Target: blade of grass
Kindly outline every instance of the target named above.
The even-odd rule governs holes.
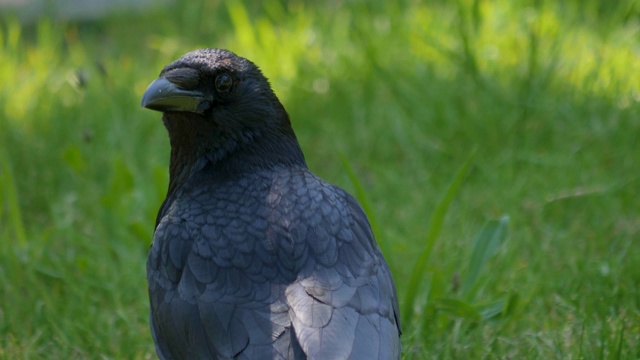
[[[406,325],[413,316],[415,303],[419,288],[422,281],[429,256],[441,231],[445,216],[450,205],[453,199],[458,192],[470,166],[475,153],[471,152],[464,164],[459,168],[453,180],[442,198],[438,204],[430,220],[425,242],[425,246],[412,270],[404,300],[404,304],[402,320]]]
[[[13,235],[17,241],[18,244],[22,246],[26,245],[26,234],[18,199],[17,190],[9,163],[9,162],[3,151],[0,161],[1,165],[0,170],[0,207],[5,206],[7,207],[9,221],[13,230]]]
[[[440,298],[435,300],[434,298],[433,303],[436,309],[445,313],[451,316],[462,318],[469,320],[476,321],[482,321],[482,315],[474,307],[463,301],[458,299],[452,298]]]
[[[618,337],[616,346],[615,353],[616,354],[615,359],[622,359],[622,350],[624,346],[624,339],[625,323],[623,319],[620,323],[619,331],[617,332],[616,337]]]
[[[505,295],[502,299],[495,301],[487,303],[481,304],[476,304],[472,306],[475,308],[485,321],[496,319],[499,317],[504,318],[512,315],[515,309],[518,304],[519,296],[516,292],[512,292]]]
[[[363,209],[367,215],[374,235],[382,252],[387,255],[385,259],[392,273],[395,269],[392,262],[392,259],[389,255],[391,251],[387,242],[380,236],[379,227],[374,215],[373,209],[363,186],[349,162],[343,153],[339,155],[339,156],[343,166],[348,176],[354,187],[356,193],[356,197],[359,201]]]
[[[227,4],[228,12],[238,37],[238,47],[245,49],[258,49],[259,47],[254,27],[247,11],[247,9],[243,2],[239,1],[229,1]]]
[[[470,296],[471,290],[477,279],[480,273],[489,260],[497,251],[507,236],[509,219],[508,216],[504,216],[497,220],[488,220],[476,238],[474,244],[466,275],[462,287],[462,295],[468,299]]]
[[[580,336],[578,342],[578,354],[577,359],[581,359],[585,357],[583,357],[584,343],[584,337],[586,330],[585,326],[586,322],[586,319],[584,319],[581,324],[580,329]]]
[[[474,305],[474,309],[479,313],[483,320],[490,320],[495,318],[500,315],[505,313],[505,310],[508,305],[509,298],[505,298],[486,304],[478,305]]]

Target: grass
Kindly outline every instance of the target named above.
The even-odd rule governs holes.
[[[0,29],[0,359],[61,358],[147,359],[155,356],[148,328],[145,267],[155,216],[167,186],[168,142],[158,114],[138,108],[141,94],[163,66],[189,50],[201,47],[226,47],[259,63],[287,108],[313,172],[361,197],[393,269],[404,318],[403,352],[406,359],[505,358],[630,359],[640,357],[640,216],[638,212],[640,119],[640,8],[637,1],[524,1],[353,2],[312,5],[271,0],[259,6],[238,2],[196,1],[150,10],[143,14],[117,14],[92,22],[64,22],[48,19],[29,25],[3,13]],[[473,152],[473,157],[463,177],[455,175]]]

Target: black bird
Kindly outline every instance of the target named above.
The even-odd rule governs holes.
[[[167,196],[160,209],[147,265],[152,331],[159,357],[167,359],[399,359],[401,349],[399,315],[396,293],[389,269],[377,245],[365,214],[354,198],[341,189],[325,182],[309,171],[286,112],[258,67],[251,62],[227,50],[203,49],[188,53],[162,70],[159,78],[150,84],[142,99],[142,106],[163,112],[163,121],[168,131],[171,145],[170,180]]]

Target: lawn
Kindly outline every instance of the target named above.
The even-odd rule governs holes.
[[[187,51],[202,47],[225,47],[259,64],[288,111],[312,172],[356,195],[366,209],[395,278],[403,317],[403,359],[475,359],[479,358],[640,359],[640,6],[637,1],[471,1],[331,2],[327,4],[269,0],[261,5],[199,0],[149,9],[143,13],[118,13],[93,21],[42,20],[26,25],[9,14],[0,14],[0,359],[143,359],[156,358],[148,324],[145,264],[156,214],[168,186],[168,140],[158,113],[139,108],[142,93],[163,67]]]

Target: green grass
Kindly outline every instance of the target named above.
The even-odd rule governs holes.
[[[312,171],[358,195],[366,207],[395,278],[404,318],[403,352],[406,359],[514,358],[611,359],[640,359],[640,156],[640,6],[637,1],[513,1],[355,2],[307,5],[302,2],[269,0],[259,7],[238,2],[195,1],[152,10],[144,14],[118,14],[98,21],[68,23],[48,19],[26,26],[5,13],[0,19],[0,359],[71,358],[147,359],[155,356],[148,326],[145,263],[156,213],[167,187],[168,142],[158,114],[138,108],[141,95],[163,66],[187,51],[201,47],[226,47],[259,63],[288,110]],[[461,168],[473,153],[469,168]]]

